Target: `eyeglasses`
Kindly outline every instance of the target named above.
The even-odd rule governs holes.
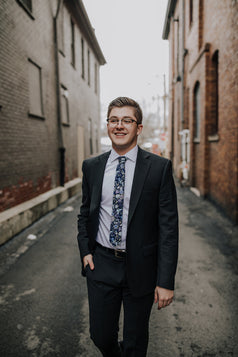
[[[124,127],[128,127],[127,128],[132,126],[134,122],[137,123],[137,121],[131,118],[124,118],[120,119],[114,118],[108,118],[107,121],[110,127],[116,127],[119,123],[120,122]]]

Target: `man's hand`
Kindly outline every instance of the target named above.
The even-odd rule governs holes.
[[[171,304],[173,299],[174,293],[174,291],[172,290],[162,288],[158,286],[155,288],[154,297],[154,303],[158,303],[158,310],[167,306]]]
[[[91,270],[95,270],[94,269],[93,257],[92,254],[87,254],[89,255],[84,256],[83,260],[84,270],[89,263],[89,265]]]

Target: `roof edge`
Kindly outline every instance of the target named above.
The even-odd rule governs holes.
[[[66,3],[67,7],[71,9],[73,17],[76,20],[79,27],[82,32],[87,39],[89,43],[94,51],[99,62],[101,66],[102,65],[106,64],[106,61],[95,34],[95,30],[92,26],[82,0],[65,0],[65,5]]]
[[[162,39],[167,40],[170,30],[170,18],[173,16],[177,1],[178,0],[168,0],[167,8],[166,13],[164,24],[163,28]]]

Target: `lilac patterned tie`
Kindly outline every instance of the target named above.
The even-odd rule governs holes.
[[[122,227],[123,207],[124,197],[125,175],[125,167],[126,157],[122,156],[118,158],[119,162],[116,169],[116,174],[115,178],[113,195],[112,212],[112,218],[110,230],[110,242],[113,246],[117,246],[121,243],[122,233]]]

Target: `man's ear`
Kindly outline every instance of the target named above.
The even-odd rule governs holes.
[[[137,127],[137,136],[139,136],[142,131],[143,127],[142,123],[141,125],[140,123]]]

